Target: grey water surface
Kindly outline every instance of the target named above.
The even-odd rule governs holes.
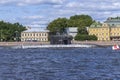
[[[0,51],[0,80],[120,80],[120,51],[113,51],[110,47],[100,48],[102,47],[90,48],[52,48],[26,49],[20,49],[2,48],[1,46]]]

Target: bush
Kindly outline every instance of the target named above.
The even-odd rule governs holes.
[[[94,35],[90,35],[82,34],[78,34],[75,36],[75,40],[79,41],[90,40],[97,40],[97,37]]]

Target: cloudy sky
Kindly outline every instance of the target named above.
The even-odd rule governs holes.
[[[35,27],[42,27],[46,26],[49,22],[59,17],[64,17],[69,18],[70,16],[84,14],[90,15],[93,19],[101,22],[105,21],[107,17],[113,17],[120,16],[120,1],[118,0],[0,0],[0,20],[13,23],[18,22],[26,26]]]

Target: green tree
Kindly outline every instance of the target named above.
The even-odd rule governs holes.
[[[26,30],[25,26],[22,25],[18,23],[14,23],[14,24],[8,22],[0,21],[0,41],[13,41],[16,36],[15,33],[17,31],[19,35],[16,37],[20,38],[20,35],[22,31]]]
[[[78,33],[83,34],[87,34],[86,26],[87,28],[89,26],[94,22],[91,16],[87,15],[75,15],[70,17],[70,22],[72,21],[73,23],[72,22],[73,25],[71,26],[75,26],[78,27]],[[68,23],[70,24],[72,23]]]
[[[91,37],[94,41],[94,37],[96,41],[96,37],[95,36],[93,37],[88,35],[88,33],[86,27],[88,27],[94,22],[95,22],[92,18],[91,16],[87,15],[73,15],[75,16],[71,16],[69,19],[63,18],[59,18],[52,21],[47,27],[48,30],[50,30],[50,32],[56,33],[56,31],[63,32],[66,27],[78,27],[78,34],[75,38],[77,39],[75,40],[82,40],[80,39],[87,40],[91,40]]]
[[[80,41],[91,40],[96,41],[97,39],[98,38],[94,35],[90,35],[82,34],[78,34],[75,36],[75,40]]]
[[[55,20],[50,23],[47,27],[48,30],[50,30],[50,32],[57,32],[57,31],[61,33],[62,33],[67,26],[67,23],[68,19],[64,18],[59,18]]]
[[[59,18],[52,21],[47,27],[48,31],[49,29],[50,31],[51,32],[61,31],[59,32],[63,31],[66,27],[78,27],[78,32],[82,34],[87,34],[86,27],[91,25],[93,22],[93,18],[92,20],[91,16],[87,15],[73,15],[75,16],[71,16],[70,19],[63,18]]]

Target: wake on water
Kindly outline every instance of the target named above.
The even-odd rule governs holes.
[[[87,48],[96,47],[96,45],[90,45],[76,44],[73,44],[69,45],[25,45],[15,46],[11,46],[11,48],[16,49],[21,48],[21,49],[34,48]]]

